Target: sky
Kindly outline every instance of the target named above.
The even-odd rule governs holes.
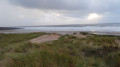
[[[30,26],[47,25],[56,25],[73,24],[88,24],[105,23],[120,23],[120,0],[0,0],[0,27],[13,26]]]

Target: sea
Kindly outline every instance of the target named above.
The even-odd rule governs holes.
[[[99,24],[78,24],[64,25],[47,25],[41,26],[43,25],[37,26],[22,26],[17,28],[21,28],[19,29],[17,29],[13,31],[8,31],[5,33],[14,33],[15,32],[19,33],[30,32],[81,32],[81,31],[85,32],[89,31],[87,32],[93,32],[97,34],[102,34],[111,33],[115,33],[119,34],[120,32],[120,23],[103,23]]]
[[[79,25],[75,24],[71,25],[58,25],[44,26],[32,26],[26,27],[22,27],[22,29],[27,30],[36,31],[34,30],[39,31],[95,31],[108,32],[120,32],[120,23],[105,23],[107,24],[103,23],[105,24],[83,24]]]

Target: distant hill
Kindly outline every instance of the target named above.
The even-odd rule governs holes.
[[[0,27],[0,30],[11,30],[16,29],[20,29],[20,28],[8,27]]]

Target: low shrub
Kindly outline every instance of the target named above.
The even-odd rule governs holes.
[[[85,35],[90,34],[87,32],[80,32],[80,34]]]

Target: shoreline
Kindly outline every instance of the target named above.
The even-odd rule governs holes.
[[[15,34],[26,33],[31,33],[40,32],[51,33],[64,34],[62,35],[69,34],[78,33],[83,32],[87,32],[91,34],[104,35],[109,35],[120,36],[120,32],[113,32],[115,31],[111,32],[99,31],[47,31],[33,30],[27,30],[17,29],[13,29],[11,30],[0,30],[0,33],[8,34],[11,33]]]

